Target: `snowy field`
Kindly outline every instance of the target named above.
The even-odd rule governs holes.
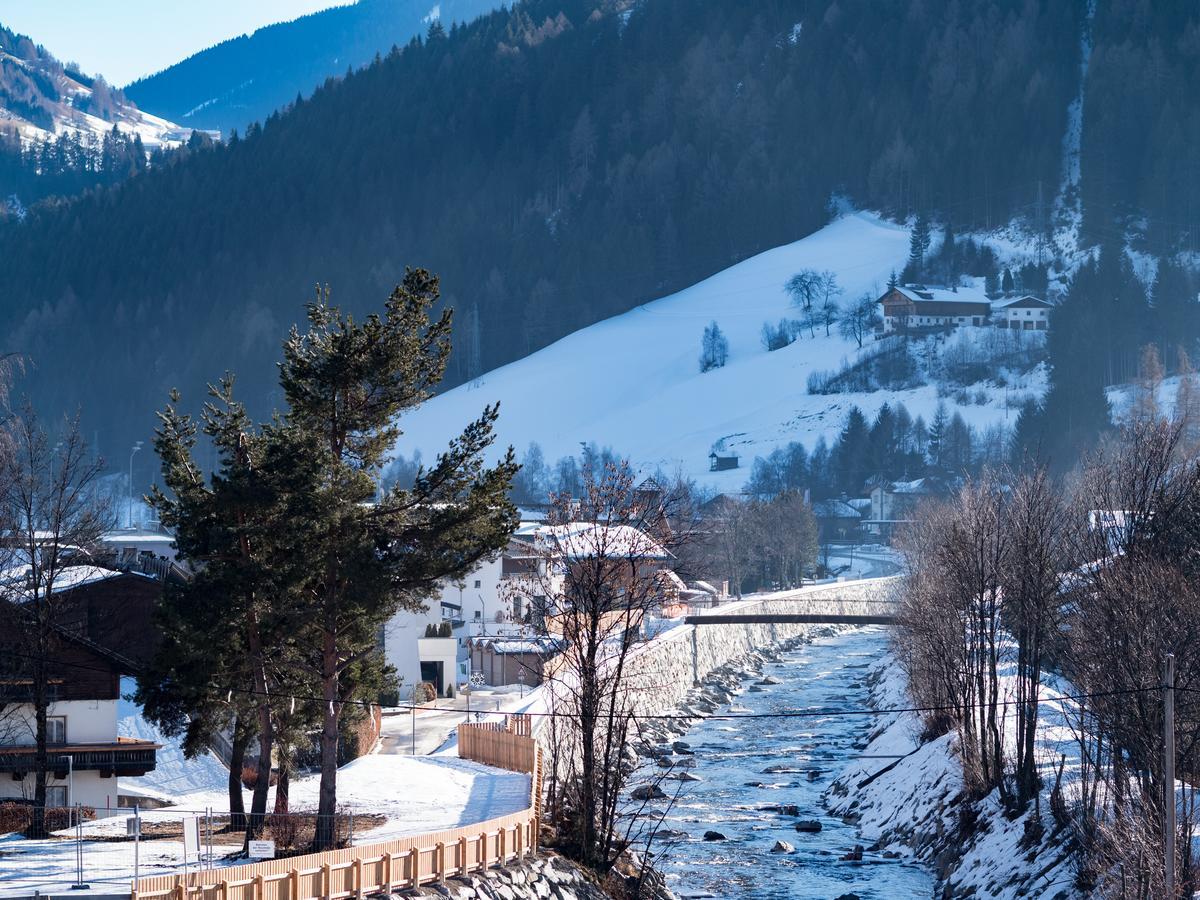
[[[532,441],[540,444],[548,461],[578,453],[581,440],[611,447],[645,469],[682,470],[721,491],[741,488],[753,459],[793,440],[811,447],[821,437],[832,442],[851,406],[858,405],[871,418],[884,403],[903,402],[914,417],[920,413],[929,422],[939,398],[933,385],[910,390],[820,395],[807,394],[807,375],[816,370],[836,370],[859,354],[854,342],[818,329],[816,339],[806,335],[785,348],[768,353],[760,343],[762,324],[799,316],[783,286],[800,269],[832,270],[844,292],[840,301],[847,305],[865,294],[880,297],[892,272],[902,270],[909,247],[909,230],[867,212],[849,213],[802,240],[764,252],[680,292],[583,329],[530,356],[493,371],[435,398],[405,418],[398,452],[410,458],[417,449],[427,462],[490,402],[501,401],[497,447],[513,444],[521,452]],[[1004,407],[1004,390],[979,386],[987,401],[960,406],[947,396],[947,407],[981,430],[1016,414]],[[724,367],[700,374],[698,360],[703,329],[714,319],[729,340],[729,361]],[[741,469],[710,474],[707,454],[717,445],[741,456]],[[1045,388],[1042,373],[1015,389],[1038,393]]]

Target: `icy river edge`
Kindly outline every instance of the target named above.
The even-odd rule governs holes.
[[[818,628],[738,655],[710,671],[699,687],[689,689],[675,711],[686,718],[652,720],[633,750],[660,766],[672,765],[662,790],[674,797],[676,777],[686,780],[664,828],[673,834],[653,848],[656,862],[681,897],[815,898],[1032,897],[1059,900],[1077,897],[1070,843],[1049,815],[1047,802],[1012,820],[1003,814],[994,795],[968,803],[952,734],[919,745],[920,719],[912,713],[869,714],[858,717],[722,720],[714,716],[748,714],[774,696],[777,711],[802,711],[804,707],[886,710],[910,706],[904,676],[887,651],[887,634],[881,629]],[[817,696],[793,697],[783,683],[789,668],[819,686]],[[818,835],[794,830],[804,818],[822,822]],[[776,839],[794,846],[794,852],[770,854]],[[863,862],[839,858],[862,844]],[[727,842],[702,840],[708,830],[725,833]],[[695,754],[690,759],[672,746],[680,740]],[[776,732],[764,738],[766,724]],[[760,774],[773,765],[783,770]]]

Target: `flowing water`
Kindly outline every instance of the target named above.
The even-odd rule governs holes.
[[[687,784],[662,828],[681,833],[663,846],[657,865],[680,897],[757,898],[818,898],[832,900],[846,894],[891,900],[932,897],[933,877],[911,862],[888,859],[868,850],[860,863],[839,858],[862,841],[855,827],[827,814],[821,798],[848,759],[862,753],[871,717],[818,717],[810,718],[750,719],[743,722],[708,718],[683,737],[696,755],[693,773],[704,780]],[[886,633],[880,629],[862,629],[822,638],[785,654],[780,663],[768,663],[763,674],[781,683],[748,688],[720,713],[776,713],[818,708],[866,708],[865,670],[886,650]],[[770,805],[796,805],[801,819],[817,819],[823,826],[819,834],[798,833],[794,827],[797,817],[758,809]],[[719,831],[728,838],[723,843],[702,840],[705,830]],[[793,853],[771,853],[777,839],[794,845]],[[880,769],[891,760],[879,759]]]

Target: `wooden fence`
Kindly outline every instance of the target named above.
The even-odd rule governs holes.
[[[510,717],[507,724],[459,725],[459,755],[478,762],[531,775],[530,807],[520,812],[453,829],[319,853],[191,873],[141,878],[133,885],[132,900],[329,900],[390,892],[397,889],[444,881],[448,877],[478,871],[522,857],[537,850],[541,791],[541,758],[536,742],[528,735],[528,717]]]

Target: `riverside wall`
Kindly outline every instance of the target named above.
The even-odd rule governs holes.
[[[635,693],[637,712],[642,715],[662,714],[674,710],[688,698],[693,689],[717,670],[755,651],[767,649],[829,628],[825,625],[745,623],[735,624],[678,626],[635,649],[626,662],[628,683]],[[899,576],[814,586],[777,594],[758,596],[718,607],[714,612],[722,614],[812,614],[817,613],[859,615],[879,613],[891,602],[900,582]]]

